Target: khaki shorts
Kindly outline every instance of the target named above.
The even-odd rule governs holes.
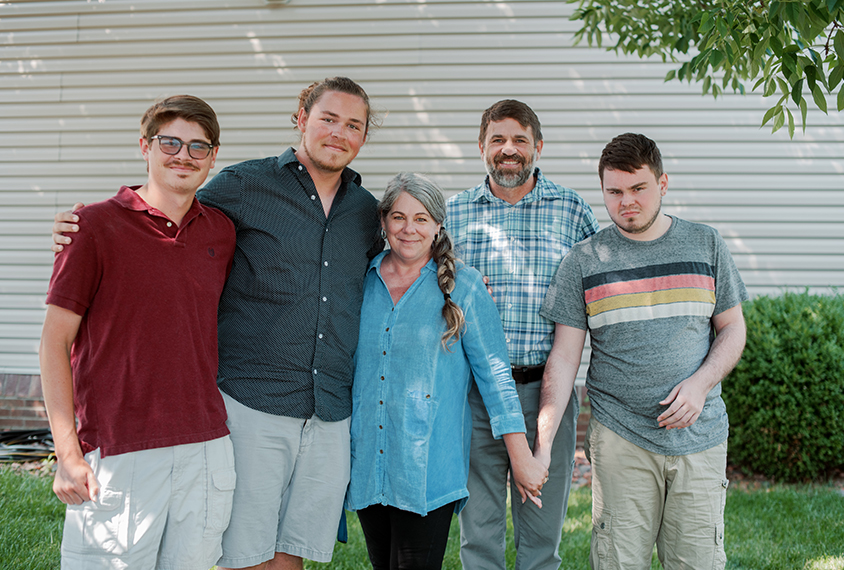
[[[230,438],[226,436],[210,441],[127,453],[101,458],[99,448],[86,455],[101,488],[96,500],[67,506],[62,545],[62,569],[185,569],[206,570],[215,564],[221,554],[221,536],[229,521],[235,483],[234,460]]]
[[[251,409],[224,393],[238,476],[230,525],[223,537],[223,555],[218,564],[225,567],[240,568],[256,565],[273,558],[276,551],[320,562],[330,562],[333,553],[346,490],[349,481],[350,451],[349,419],[333,422],[325,422],[314,416],[306,420],[273,415]]]
[[[622,569],[650,569],[654,543],[664,570],[724,569],[726,562],[724,547],[724,507],[728,482],[725,475],[727,442],[702,452],[683,456],[666,456],[647,451],[629,442],[598,422],[592,417],[586,436],[587,452],[592,463],[593,523],[590,563],[593,570]]]

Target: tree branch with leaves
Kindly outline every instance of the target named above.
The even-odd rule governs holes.
[[[752,92],[761,89],[764,98],[780,95],[776,104],[765,113],[761,126],[772,122],[772,133],[787,124],[789,135],[793,138],[796,121],[790,107],[800,110],[802,128],[805,133],[808,104],[804,93],[811,96],[813,105],[827,114],[827,93],[836,97],[837,111],[844,111],[844,92],[841,88],[844,72],[844,0],[789,0],[783,1],[749,0],[659,0],[651,2],[632,0],[567,0],[579,4],[571,19],[582,21],[582,26],[575,34],[575,44],[587,40],[588,44],[601,46],[607,33],[616,43],[606,49],[642,57],[659,56],[665,62],[681,63],[680,67],[667,72],[665,82],[675,79],[702,83],[702,91],[717,98],[726,88],[744,94],[746,90],[744,82],[752,82]]]

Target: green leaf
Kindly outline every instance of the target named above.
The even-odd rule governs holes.
[[[813,99],[815,103],[819,109],[825,113],[827,113],[827,104],[825,96],[822,89],[816,84],[812,90]]]
[[[844,65],[836,65],[829,73],[829,90],[832,91],[835,89],[844,77]],[[841,61],[838,62],[841,63]]]
[[[778,57],[782,57],[783,53],[782,41],[780,40],[778,36],[774,34],[773,36],[772,34],[769,41],[770,47],[774,54]],[[771,2],[772,6],[776,2]]]
[[[802,98],[803,79],[801,79],[794,83],[792,87],[791,93],[791,97],[795,104],[799,105],[799,103]]]
[[[753,50],[753,56],[752,56],[754,60],[761,60],[767,49],[768,45],[768,41],[766,38],[765,40],[758,42],[755,46]]]
[[[711,13],[707,11],[702,13],[701,21],[700,25],[698,29],[698,34],[704,34],[713,28],[714,21],[711,17]]]
[[[776,92],[776,84],[775,79],[771,78],[766,81],[765,86],[763,93],[763,97],[768,97],[772,95]]]
[[[796,59],[792,54],[783,54],[782,59],[783,66],[789,71],[791,75],[797,74],[797,70]]]
[[[767,124],[770,119],[771,119],[778,108],[778,106],[774,106],[767,110],[763,118],[762,124],[761,124],[760,128],[766,124]]]
[[[807,113],[807,103],[805,99],[801,98],[799,105],[801,112],[803,131],[805,133]]]
[[[812,65],[804,67],[804,71],[809,89],[813,91],[815,87],[817,74],[817,69]]]
[[[667,82],[676,78],[677,70],[671,69],[666,75],[663,82]]]
[[[723,39],[729,35],[729,30],[723,18],[719,17],[718,16],[716,26],[718,32]]]
[[[783,112],[782,113],[783,107],[777,107],[777,112],[774,117],[772,132],[773,133],[779,130],[784,124],[785,120],[785,116]]]
[[[843,110],[844,110],[844,89],[841,89],[838,94],[837,99],[837,109],[839,112]]]
[[[713,69],[717,68],[724,58],[724,54],[718,49],[714,49],[711,53],[710,58],[710,64],[713,68]]]
[[[703,81],[703,84],[702,91],[704,94],[708,93],[710,88],[711,82],[711,76],[707,75]]]
[[[844,61],[844,32],[840,28],[836,34],[834,38],[834,49],[839,60]]]
[[[790,110],[786,109],[788,117],[788,130],[790,138],[793,139],[794,134],[795,126],[794,118]]]

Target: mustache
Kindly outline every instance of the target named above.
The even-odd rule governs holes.
[[[175,158],[175,160],[171,160],[165,163],[165,167],[178,166],[198,171],[199,169],[193,162],[180,160]]]
[[[527,159],[519,154],[507,155],[502,154],[504,153],[498,153],[493,159],[494,164],[497,166],[504,160],[513,161],[517,162],[523,166],[527,164]]]

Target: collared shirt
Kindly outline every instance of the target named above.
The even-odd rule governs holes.
[[[531,366],[545,363],[552,346],[554,323],[540,316],[539,311],[549,285],[562,259],[574,244],[598,231],[598,224],[589,204],[573,190],[552,183],[536,168],[536,186],[515,205],[493,196],[487,178],[481,185],[457,194],[448,200],[446,226],[454,241],[460,258],[488,278],[503,323],[510,359],[513,366]]]
[[[115,197],[80,209],[79,233],[74,235],[74,245],[57,254],[46,303],[70,310],[82,317],[71,353],[75,413],[79,419],[78,434],[83,454],[99,447],[103,457],[137,451],[207,441],[227,435],[225,405],[215,384],[217,365],[217,306],[235,250],[235,229],[225,215],[194,200],[178,226],[136,194],[137,187],[123,187]]]
[[[437,266],[432,260],[422,269],[420,276],[395,305],[379,271],[386,251],[372,262],[366,278],[353,392],[351,480],[347,495],[347,509],[358,510],[374,504],[388,505],[423,515],[448,503],[466,498],[472,423],[468,394],[473,373],[490,416],[493,436],[525,431],[524,419],[510,371],[500,318],[478,272],[461,264],[451,297],[463,310],[467,324],[463,336],[446,351],[440,342],[446,326],[441,314],[444,301],[436,279]]]
[[[237,241],[233,267],[219,306],[219,362],[218,383],[222,390],[251,409],[288,417],[308,418],[315,414],[325,421],[338,421],[351,415],[351,387],[365,272],[370,260],[383,248],[376,210],[377,200],[360,185],[360,175],[347,168],[342,172],[342,181],[327,218],[314,184],[305,167],[298,162],[292,148],[279,156],[244,162],[225,168],[198,193],[199,199],[224,211],[236,225]]]

